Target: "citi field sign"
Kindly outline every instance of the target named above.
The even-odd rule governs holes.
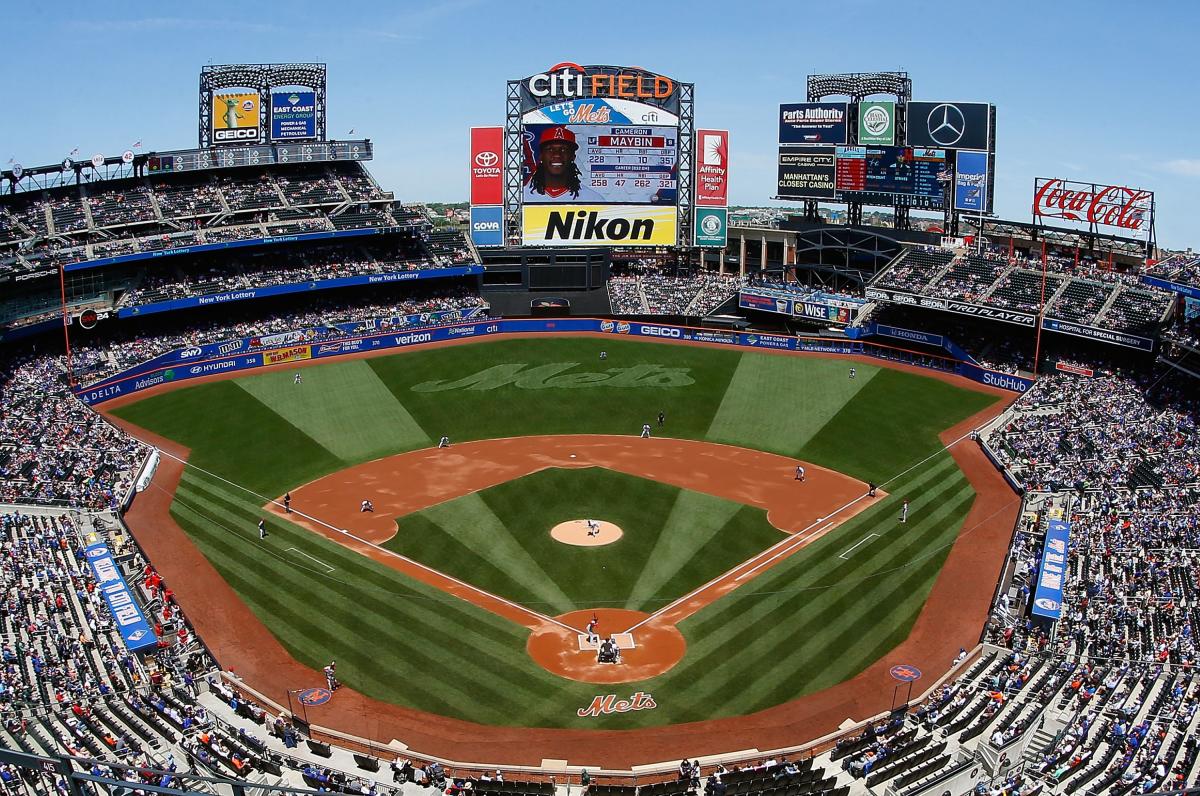
[[[623,67],[596,65],[584,66],[571,62],[561,62],[542,72],[521,80],[521,98],[523,111],[558,102],[579,99],[605,99],[633,101],[658,106],[674,112],[678,105],[678,83],[671,78],[636,67]]]

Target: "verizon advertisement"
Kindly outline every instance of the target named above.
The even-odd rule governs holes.
[[[503,127],[471,127],[471,191],[471,205],[502,205],[504,189],[503,166]]]
[[[729,134],[727,130],[701,130],[696,131],[696,138],[699,154],[696,172],[695,202],[696,206],[723,207],[728,205],[728,146]]]
[[[1154,193],[1143,189],[1070,181],[1054,178],[1035,178],[1033,212],[1034,218],[1053,218],[1075,223],[1116,229],[1137,237],[1148,237],[1153,225]]]

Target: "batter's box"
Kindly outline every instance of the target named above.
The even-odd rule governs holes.
[[[616,644],[619,650],[626,650],[635,648],[636,647],[632,633],[626,632],[612,634],[611,637]],[[599,646],[597,642],[589,641],[587,634],[577,634],[579,651],[597,651]]]
[[[634,642],[634,634],[630,633],[612,633],[612,639],[617,645],[618,650],[630,650],[637,646]],[[580,652],[594,652],[601,647],[594,641],[588,641],[588,635],[581,633],[575,637],[580,641]]]

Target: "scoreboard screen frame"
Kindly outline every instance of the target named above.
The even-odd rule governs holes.
[[[673,126],[638,124],[574,124],[528,123],[522,125],[523,155],[527,176],[523,202],[527,204],[603,204],[660,206],[677,204],[679,192],[679,129]],[[573,136],[575,145],[575,165],[580,173],[580,194],[541,195],[529,189],[529,182],[539,163],[541,136],[556,128],[565,128]],[[617,190],[629,192],[620,195]]]

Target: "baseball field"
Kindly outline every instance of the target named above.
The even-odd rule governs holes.
[[[318,670],[332,659],[347,689],[389,704],[473,722],[520,727],[629,729],[746,715],[822,691],[854,677],[907,638],[956,539],[973,533],[966,520],[977,496],[939,435],[1001,399],[926,375],[854,361],[596,338],[482,342],[305,366],[298,385],[291,367],[167,390],[111,409],[113,416],[174,444],[188,459],[170,502],[170,516],[287,652],[314,672],[311,681],[270,684],[278,690],[321,685]],[[596,664],[594,650],[582,648],[584,624],[598,618],[600,635],[627,634],[623,664]],[[620,529],[619,538],[567,544],[549,533],[557,525],[589,518]],[[172,581],[189,616],[206,610],[201,586]],[[646,695],[623,710],[586,710],[599,695],[627,696]],[[876,498],[865,497],[867,481],[882,487]],[[256,525],[265,516],[269,535],[260,540]],[[910,501],[907,523],[898,521],[903,500]],[[373,514],[358,511],[364,498],[374,502]],[[652,426],[652,439],[638,439],[644,423]],[[290,491],[292,514],[279,502]]]

